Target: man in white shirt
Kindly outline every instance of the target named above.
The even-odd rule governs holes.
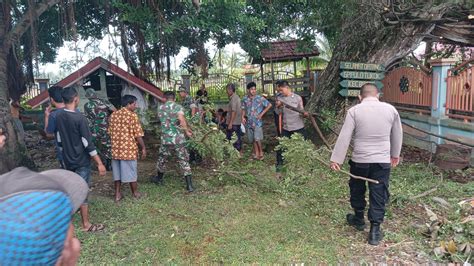
[[[280,93],[276,100],[276,113],[283,116],[282,120],[282,129],[281,136],[290,138],[293,134],[298,133],[306,137],[306,134],[304,128],[304,122],[303,117],[307,117],[308,113],[301,114],[298,112],[289,109],[284,106],[289,106],[303,110],[304,109],[302,97],[292,92],[287,81],[285,80],[281,80],[276,82],[278,89]],[[278,173],[280,171],[283,164],[283,158],[281,150],[277,150],[276,163],[276,169]]]
[[[353,136],[354,148],[351,159],[349,162],[351,174],[377,180],[379,184],[369,183],[369,203],[368,218],[371,224],[368,241],[372,245],[378,245],[383,236],[379,226],[383,222],[385,211],[385,205],[389,198],[389,184],[390,168],[398,165],[403,135],[400,117],[397,111],[392,105],[379,101],[379,93],[375,85],[368,83],[361,87],[359,98],[362,102],[348,110],[345,121],[338,138],[331,157],[331,169],[339,171],[344,161],[350,141]],[[366,186],[365,181],[351,178],[349,182],[350,192],[350,203],[356,214],[347,214],[347,223],[362,231],[365,227],[364,214],[366,203],[365,198]]]

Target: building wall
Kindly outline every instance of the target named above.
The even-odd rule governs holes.
[[[437,119],[429,116],[416,114],[407,112],[399,112],[403,122],[415,127],[425,130],[429,132],[460,141],[474,146],[474,123],[468,123],[447,118]],[[410,145],[418,147],[435,153],[437,144],[451,144],[462,145],[450,141],[421,132],[406,126],[404,126],[404,143]],[[474,166],[474,148],[471,148],[471,166]]]

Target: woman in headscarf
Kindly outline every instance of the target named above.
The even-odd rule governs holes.
[[[111,145],[110,138],[107,132],[109,118],[111,113],[117,109],[107,100],[99,98],[96,92],[93,88],[88,88],[85,95],[89,101],[84,105],[84,109],[85,115],[89,123],[89,127],[96,147],[102,160],[105,161],[105,165],[108,171],[112,170],[111,169]]]

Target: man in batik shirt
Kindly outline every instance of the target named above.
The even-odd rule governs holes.
[[[254,159],[263,160],[262,139],[263,141],[263,128],[262,130],[263,123],[262,119],[265,114],[272,106],[267,99],[257,94],[255,82],[251,82],[247,84],[247,95],[243,97],[243,99],[241,103],[242,107],[242,122],[246,127],[247,134],[249,142],[253,143],[253,151],[252,155]]]
[[[137,170],[138,148],[137,142],[140,146],[142,159],[146,159],[146,148],[143,139],[144,133],[135,110],[137,109],[137,98],[132,95],[124,95],[121,99],[122,108],[111,115],[108,131],[110,135],[112,147],[112,166],[115,191],[115,201],[119,202],[123,197],[121,193],[121,183],[129,183],[132,193],[135,198],[139,198],[142,196],[138,191],[137,182],[138,174]]]
[[[157,176],[153,177],[152,181],[159,184],[163,184],[163,177],[167,161],[173,152],[175,152],[178,160],[179,166],[184,175],[186,182],[186,187],[189,192],[193,191],[191,171],[189,163],[189,155],[186,146],[186,141],[185,134],[189,137],[193,134],[188,127],[184,114],[184,110],[183,107],[175,102],[175,92],[168,91],[163,94],[167,101],[158,108],[158,115],[161,125],[161,144],[159,150],[157,165]]]
[[[107,131],[109,118],[111,113],[117,109],[107,101],[99,98],[93,88],[88,88],[85,95],[89,100],[84,106],[84,112],[89,124],[90,129],[94,143],[99,152],[100,157],[103,162],[104,160],[107,171],[110,171],[112,155],[111,154],[111,146],[110,137]]]

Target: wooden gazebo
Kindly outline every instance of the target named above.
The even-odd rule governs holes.
[[[311,78],[310,71],[309,58],[320,55],[317,47],[313,47],[308,51],[300,51],[298,45],[298,40],[289,40],[287,41],[281,41],[265,43],[265,48],[261,49],[261,56],[257,58],[252,58],[252,64],[258,64],[260,65],[262,88],[264,88],[265,84],[271,84],[275,87],[274,63],[287,62],[293,62],[294,74],[294,78],[287,79],[292,88],[302,88],[310,92],[314,90],[314,83]],[[296,62],[301,60],[306,58],[306,75],[301,78],[297,78]],[[263,65],[269,63],[271,64],[271,79],[264,80]]]

